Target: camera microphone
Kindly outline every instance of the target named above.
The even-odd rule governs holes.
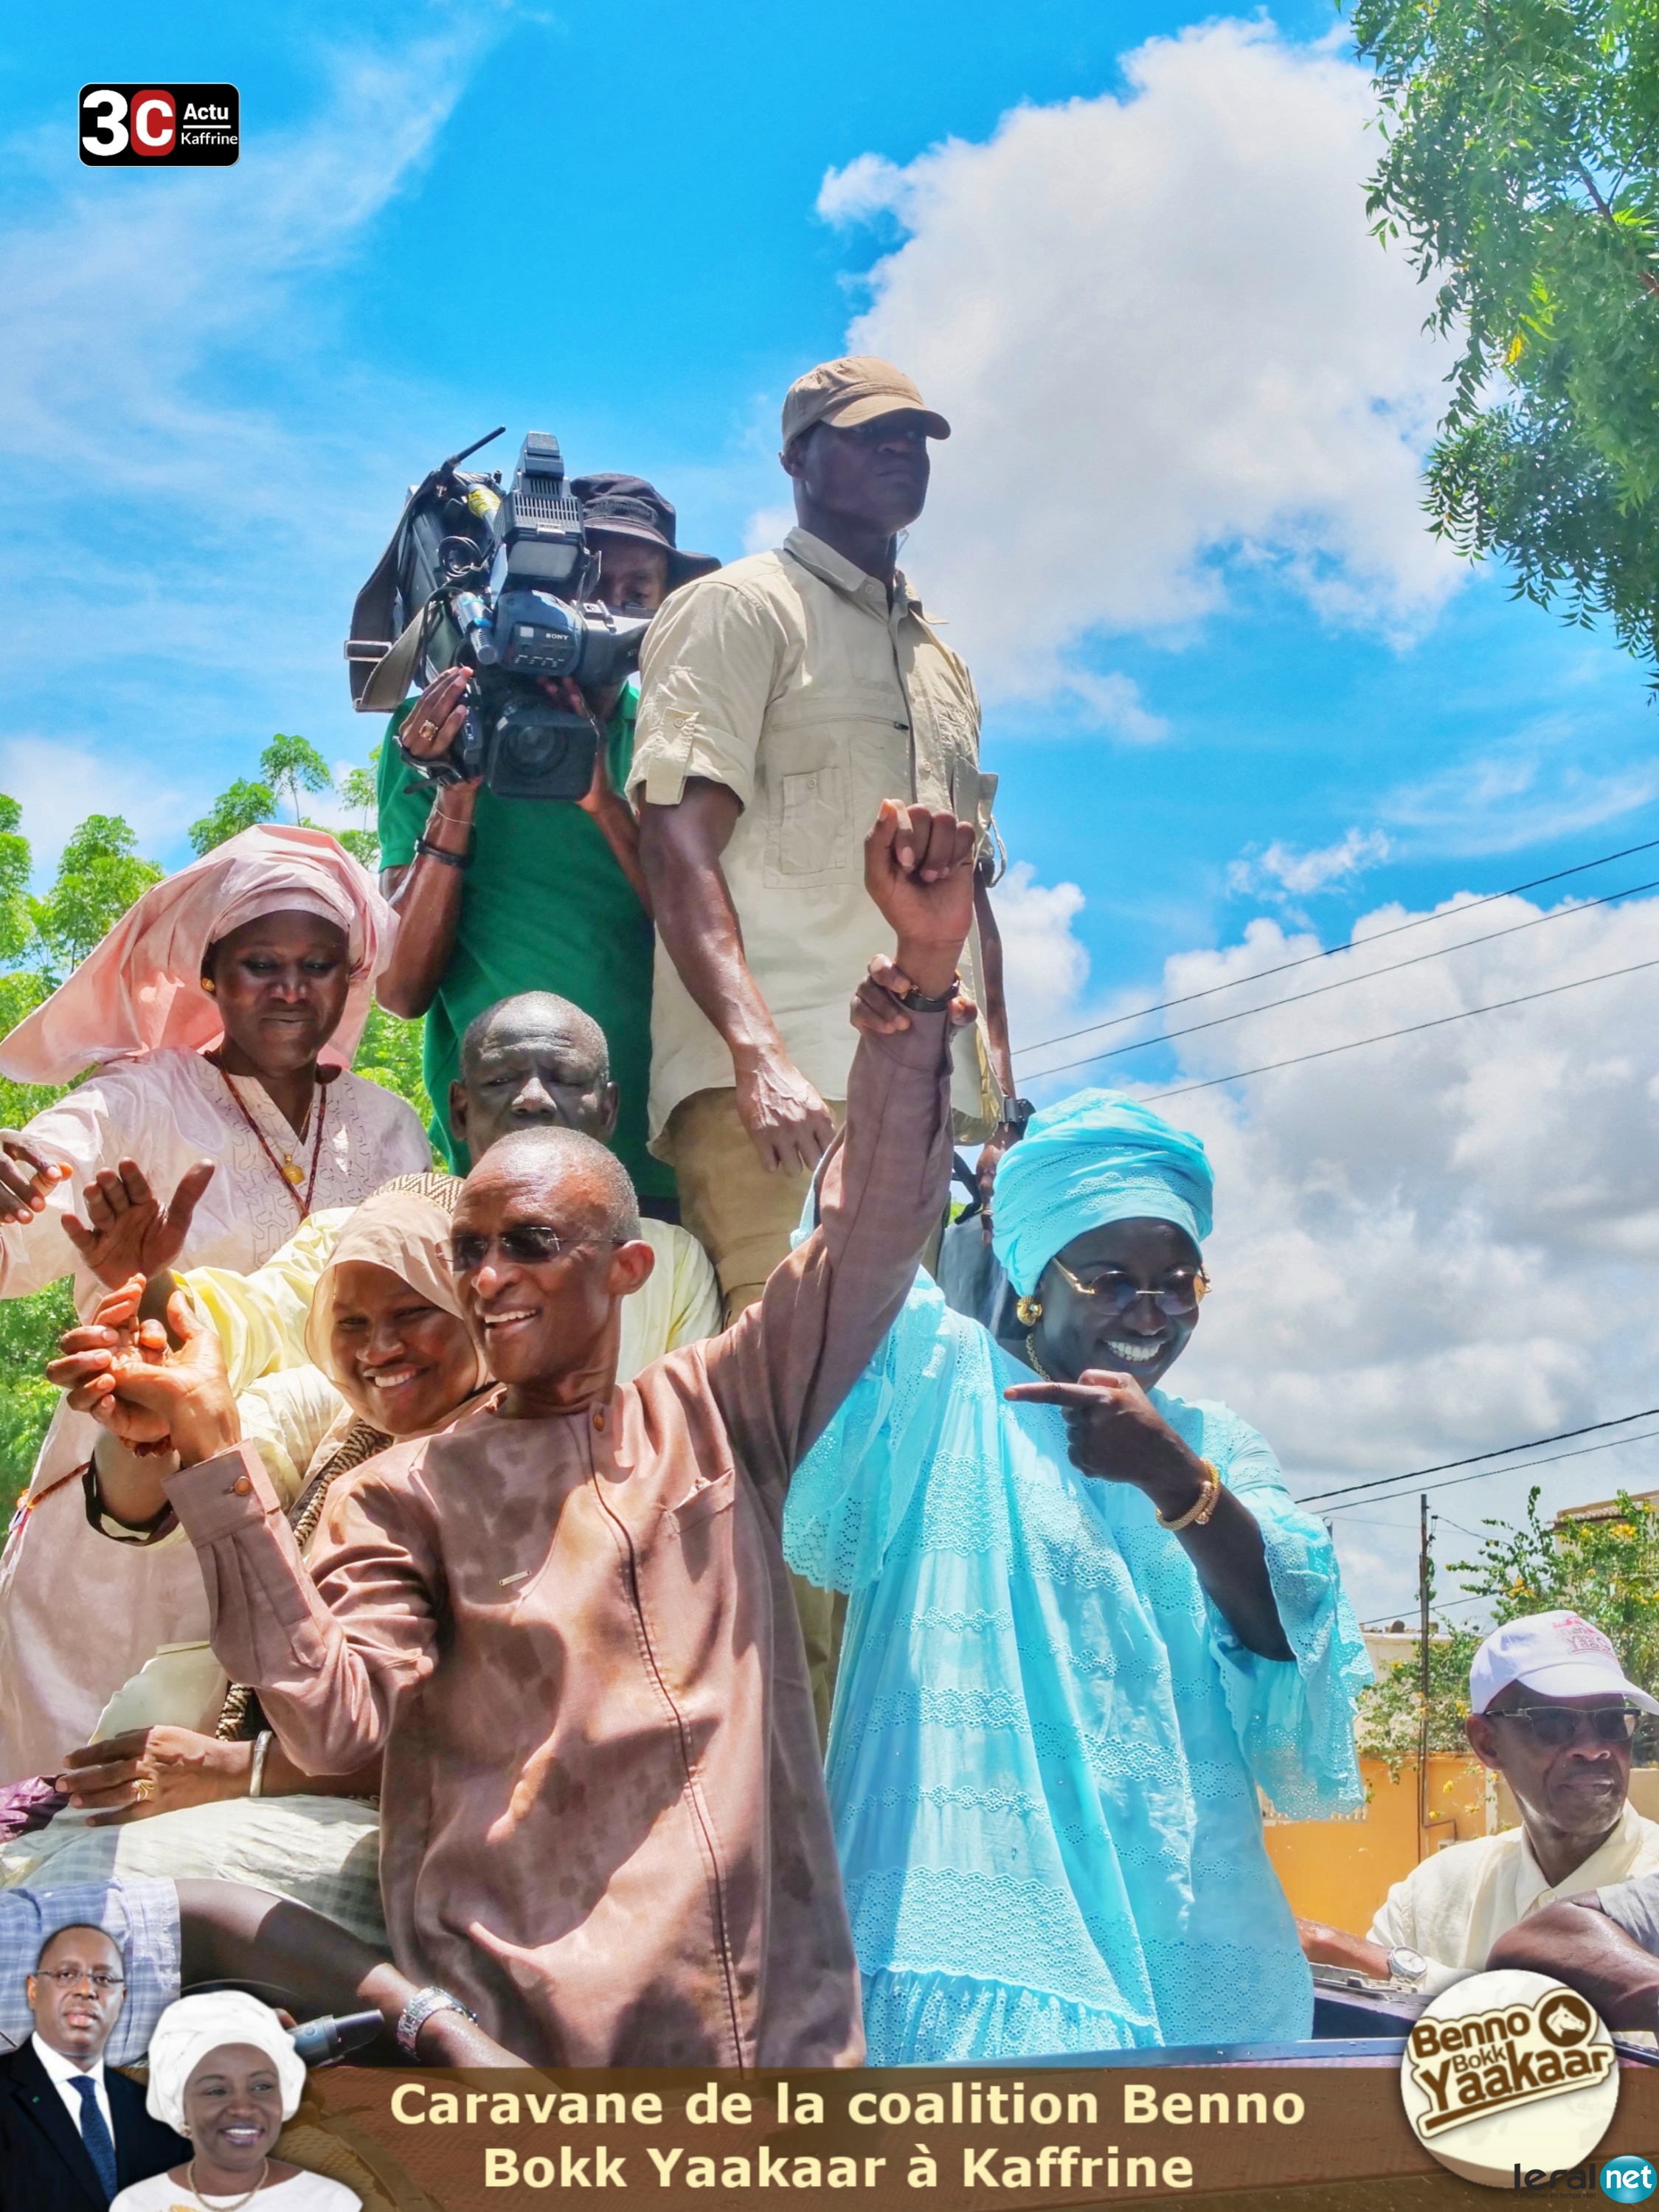
[[[370,2044],[384,2029],[386,2024],[379,2010],[368,2010],[342,2015],[325,2014],[303,2024],[290,2033],[296,2053],[308,2068],[332,2064],[349,2052]]]

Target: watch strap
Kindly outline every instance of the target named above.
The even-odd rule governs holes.
[[[399,2050],[410,2059],[415,2058],[420,2030],[430,2018],[441,2011],[453,2010],[475,2021],[477,2016],[455,1996],[438,1985],[428,1985],[417,1990],[406,2003],[397,2024],[395,2033]]]

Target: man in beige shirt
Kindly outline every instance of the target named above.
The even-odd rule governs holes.
[[[1522,1813],[1522,1826],[1444,1847],[1394,1886],[1376,1916],[1368,1939],[1302,1923],[1306,1955],[1433,1992],[1485,1966],[1494,1942],[1522,1920],[1574,1893],[1592,1891],[1659,1869],[1659,1826],[1638,1814],[1627,1801],[1632,1736],[1641,1714],[1659,1712],[1659,1703],[1626,1680],[1613,1645],[1600,1631],[1571,1613],[1551,1612],[1509,1622],[1486,1640],[1474,1661],[1467,1733],[1476,1758],[1506,1778]]]
[[[950,434],[908,377],[882,361],[855,357],[817,367],[791,386],[783,411],[781,464],[793,481],[799,524],[780,550],[742,560],[674,593],[647,635],[630,790],[641,809],[641,854],[658,921],[650,1108],[653,1149],[676,1167],[684,1217],[713,1255],[731,1320],[755,1298],[787,1246],[811,1175],[843,1111],[853,1042],[844,1008],[884,935],[862,884],[860,835],[880,799],[893,794],[977,822],[981,842],[975,930],[963,954],[963,984],[983,1015],[957,1036],[952,1095],[958,1137],[992,1139],[985,1173],[1005,1139],[1000,1119],[1012,1085],[1001,1006],[1000,950],[988,901],[994,780],[979,773],[979,705],[965,665],[939,637],[896,561],[897,535],[921,513],[929,477],[927,441]]]

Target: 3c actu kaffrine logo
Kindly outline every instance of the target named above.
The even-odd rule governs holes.
[[[83,165],[173,167],[231,165],[239,159],[240,100],[237,87],[225,83],[118,84],[94,82],[81,88],[78,112],[79,156]]]

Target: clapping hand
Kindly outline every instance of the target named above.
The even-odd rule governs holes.
[[[48,1194],[55,1184],[70,1177],[74,1170],[67,1164],[51,1160],[21,1132],[0,1128],[0,1224],[25,1224],[45,1210]]]
[[[71,1410],[89,1413],[122,1444],[141,1456],[167,1449],[170,1437],[165,1414],[119,1395],[121,1384],[137,1368],[160,1366],[167,1354],[167,1333],[157,1320],[141,1322],[136,1317],[146,1288],[145,1278],[135,1274],[100,1301],[88,1321],[64,1333],[60,1340],[60,1357],[46,1365],[47,1379],[66,1392]]]
[[[87,1224],[72,1215],[64,1216],[63,1228],[87,1268],[112,1291],[119,1291],[135,1273],[147,1278],[167,1271],[182,1253],[198,1204],[216,1171],[215,1162],[205,1158],[196,1162],[179,1180],[169,1205],[164,1209],[135,1159],[122,1158],[114,1170],[103,1170],[82,1191]]]

